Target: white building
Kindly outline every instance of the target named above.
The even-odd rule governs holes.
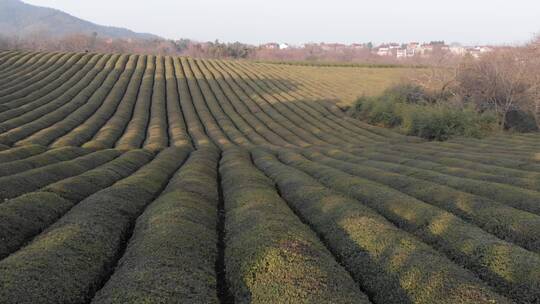
[[[285,49],[289,49],[290,47],[290,45],[286,43],[280,43],[279,45],[279,49],[281,50]]]
[[[376,54],[380,56],[392,56],[392,53],[389,47],[379,47]]]
[[[467,52],[466,48],[465,48],[461,46],[451,46],[450,48],[450,52],[454,55],[458,56],[462,56],[466,54]]]
[[[406,48],[399,48],[401,49],[397,49],[396,53],[396,57],[399,59],[407,58],[408,57],[408,53]]]

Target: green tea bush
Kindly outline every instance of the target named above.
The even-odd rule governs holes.
[[[184,148],[170,148],[164,150],[151,162],[127,178],[119,181],[113,185],[94,194],[79,203],[58,221],[24,247],[0,261],[0,303],[11,303],[15,298],[18,303],[89,303],[93,295],[110,275],[122,251],[123,246],[129,237],[136,219],[168,183],[169,179],[185,160],[191,150]]]
[[[398,163],[422,169],[435,171],[444,174],[459,177],[477,180],[511,185],[535,191],[540,191],[540,173],[536,173],[482,164],[465,160],[432,157],[421,152],[413,153],[402,151],[399,152],[392,149],[385,148],[381,148],[374,151],[358,151],[358,155],[376,160]],[[356,153],[353,149],[349,153]]]
[[[108,74],[103,82],[99,84],[98,88],[88,96],[83,96],[85,97],[78,100],[82,103],[77,106],[77,102],[69,102],[61,111],[55,111],[58,122],[53,119],[42,121],[42,127],[44,122],[48,124],[45,128],[41,127],[37,132],[20,141],[19,144],[36,143],[44,145],[50,145],[58,138],[79,127],[101,107],[109,94],[114,94],[111,96],[117,96],[124,93],[120,87],[127,85],[127,81],[119,80],[122,74],[131,74],[134,69],[126,68],[127,63],[134,63],[133,59],[137,57],[133,55],[121,55],[116,62],[112,71]],[[116,88],[116,92],[110,92]],[[68,145],[68,142],[61,142]],[[42,120],[40,118],[36,121]]]
[[[138,92],[129,122],[123,131],[123,133],[116,143],[117,148],[126,150],[129,149],[142,147],[146,136],[147,127],[149,118],[153,92],[154,80],[156,69],[156,57],[150,54],[147,58],[146,67]]]
[[[520,303],[531,303],[540,297],[540,272],[535,270],[540,268],[540,258],[537,254],[500,239],[444,210],[421,201],[389,187],[309,160],[298,154],[284,151],[279,156],[282,161],[303,171],[314,177],[323,184],[342,193],[359,200],[377,211],[399,227],[415,235],[427,243],[448,255],[457,263],[469,269],[502,294]]]
[[[0,163],[0,177],[3,176],[16,174],[25,171],[44,166],[49,165],[63,161],[67,161],[86,154],[91,151],[77,147],[61,147],[63,148],[53,149],[44,153],[33,156],[27,158],[6,163]]]
[[[70,146],[79,146],[93,138],[96,133],[111,117],[124,97],[132,78],[137,78],[137,74],[143,75],[144,70],[145,60],[141,57],[132,54],[127,62],[123,71],[105,98],[104,96],[102,103],[88,119],[84,120],[79,120],[79,124],[65,135],[57,139],[52,143],[51,147]],[[74,114],[76,118],[83,118],[83,115],[76,115],[76,111]]]
[[[64,198],[74,201],[79,201],[100,190],[109,186],[122,179],[127,177],[136,171],[145,164],[152,160],[154,155],[150,152],[145,150],[131,150],[123,154],[107,163],[76,176],[64,179],[40,189],[43,191],[53,192]]]
[[[89,79],[97,74],[99,69],[104,68],[98,64],[101,58],[109,57],[106,55],[92,55],[88,54],[84,56],[77,62],[71,62],[74,57],[66,55],[70,59],[63,62],[63,67],[70,68],[59,75],[50,74],[53,78],[49,79],[49,76],[44,79],[45,83],[41,85],[38,89],[27,86],[28,92],[24,97],[9,100],[2,104],[10,109],[0,113],[0,120],[1,122],[0,129],[4,130],[13,128],[22,124],[22,123],[31,121],[40,115],[34,116],[22,115],[28,112],[34,111],[41,107],[52,109],[66,102],[75,95],[68,95],[69,92],[74,92],[83,88],[86,83],[79,83],[80,80],[85,77]],[[63,70],[61,68],[56,70]]]
[[[56,194],[48,192],[32,192],[7,201],[0,205],[0,259],[4,258],[18,249],[35,236],[57,220],[71,208],[73,207],[73,202],[67,200]]]
[[[298,214],[300,214],[325,241],[333,252],[340,257],[342,263],[370,296],[373,303],[472,303],[508,303],[510,302],[494,292],[477,278],[414,236],[395,226],[362,201],[358,201],[343,195],[326,187],[304,172],[279,162],[276,157],[261,150],[255,150],[252,154],[257,166],[275,180],[282,195]]]
[[[149,72],[147,72],[148,56],[142,54],[137,65],[137,71],[132,76],[128,86],[116,110],[110,119],[99,130],[90,141],[86,142],[83,147],[95,149],[113,148],[116,142],[123,134],[132,117],[132,113],[139,94],[139,92],[145,92],[148,81],[143,83],[143,76],[149,76]]]
[[[11,162],[27,158],[36,155],[46,152],[47,148],[43,146],[35,145],[26,145],[24,146],[11,148],[0,151],[0,164]]]
[[[60,180],[83,173],[98,166],[106,163],[119,156],[121,153],[115,150],[104,150],[78,157],[68,161],[65,161],[37,168],[12,175],[0,177],[0,205],[2,200],[15,197],[30,192],[35,191],[42,187]]]
[[[165,59],[166,102],[169,133],[170,137],[169,142],[171,146],[191,145],[191,141],[183,114],[180,102],[180,97],[177,84],[177,80],[175,76],[175,70],[173,58],[168,55]]]
[[[63,54],[58,52],[54,53],[48,53],[48,55],[42,56],[37,55],[35,58],[40,60],[35,60],[33,65],[28,66],[16,73],[4,78],[3,82],[0,86],[0,95],[4,96],[30,85],[40,80],[40,75],[43,77],[55,70],[50,67],[58,68],[58,66],[53,66]]]
[[[206,128],[198,117],[197,111],[195,108],[187,80],[187,77],[184,72],[184,65],[177,56],[173,59],[173,64],[180,102],[181,110],[185,119],[186,127],[189,133],[194,146],[198,148],[203,147],[214,146],[214,143],[211,141],[209,136],[206,132]]]
[[[151,160],[153,154],[140,150],[135,150],[126,153],[110,162],[76,176],[59,181],[40,190],[7,201],[0,205],[0,259],[17,249],[57,220],[80,201],[92,194],[111,185],[117,181],[126,177]]]
[[[168,126],[166,102],[167,96],[165,77],[165,68],[163,56],[158,56],[155,63],[156,67],[154,76],[154,80],[152,92],[152,97],[150,107],[150,113],[146,130],[146,137],[143,146],[146,149],[157,151],[161,150],[169,145],[168,130]]]
[[[64,87],[65,82],[70,82],[71,87],[74,84],[70,78],[72,76],[79,73],[80,70],[86,65],[87,68],[93,68],[85,64],[93,57],[102,57],[94,54],[88,54],[66,53],[61,60],[61,66],[47,75],[48,76],[41,80],[26,86],[10,94],[1,96],[0,98],[0,102],[11,109],[31,103],[42,97],[54,91],[59,87]]]
[[[223,180],[226,227],[225,260],[228,281],[236,303],[369,303],[367,297],[362,294],[349,274],[339,265],[313,232],[296,216],[276,190],[273,182],[254,166],[248,152],[238,149],[225,150],[220,169]]]
[[[406,175],[385,171],[384,169],[370,166],[371,161],[342,152],[326,152],[331,158],[317,152],[305,151],[304,155],[317,162],[330,166],[348,173],[381,183],[430,204],[453,213],[470,222],[503,239],[517,244],[529,250],[540,253],[540,216],[513,208],[480,196],[473,195],[447,186],[418,178],[413,175]]]
[[[212,149],[201,149],[191,153],[187,161],[172,178],[161,195],[153,201],[137,220],[134,231],[124,254],[112,276],[102,289],[97,294],[91,303],[116,303],[120,304],[157,303],[219,303],[216,290],[217,283],[215,265],[217,258],[217,210],[219,201],[217,170],[219,158],[219,151]]]
[[[119,61],[120,55],[113,55],[111,56],[103,56],[110,59],[107,61],[105,60],[100,63],[106,64],[101,69],[97,66],[92,70],[98,74],[90,73],[86,74],[84,79],[75,86],[68,90],[63,92],[60,98],[46,104],[45,106],[34,109],[22,115],[1,124],[0,129],[4,127],[10,127],[9,131],[0,134],[0,142],[8,144],[13,144],[18,141],[25,139],[29,136],[36,136],[37,132],[52,129],[48,132],[53,132],[54,128],[48,128],[66,117],[82,106],[86,104],[93,94],[103,83],[109,74],[114,68],[117,61]]]

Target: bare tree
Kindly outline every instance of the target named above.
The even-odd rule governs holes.
[[[462,62],[458,69],[456,78],[459,92],[463,98],[476,104],[479,109],[492,109],[499,115],[501,128],[504,128],[507,121],[507,114],[512,110],[533,111],[532,106],[536,102],[539,88],[538,75],[538,70],[531,68],[534,58],[528,48],[507,48],[485,55],[478,59],[468,58]]]
[[[407,78],[415,84],[420,86],[429,91],[434,98],[439,100],[441,99],[446,100],[456,95],[455,88],[457,81],[458,74],[459,58],[448,52],[437,52],[430,57],[428,61],[423,62],[427,63],[427,67],[421,71],[413,70]]]

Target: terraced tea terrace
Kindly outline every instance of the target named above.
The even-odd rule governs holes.
[[[362,86],[349,85],[351,74],[364,72],[356,67],[302,67],[251,62],[134,55],[79,53],[47,53],[4,51],[0,55],[0,303],[457,303],[540,303],[540,135],[496,136],[482,140],[456,139],[445,143],[427,142],[369,125],[349,117],[336,105],[354,95]]]

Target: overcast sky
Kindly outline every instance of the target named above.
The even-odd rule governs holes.
[[[540,31],[540,0],[376,0],[190,0],[23,0],[31,4],[57,8],[76,16],[99,24],[125,27],[140,32],[149,32],[168,38],[188,38],[204,41],[208,40],[237,41],[257,44],[272,41],[299,44],[305,42],[394,42],[443,40],[468,44],[511,44],[524,42]]]

